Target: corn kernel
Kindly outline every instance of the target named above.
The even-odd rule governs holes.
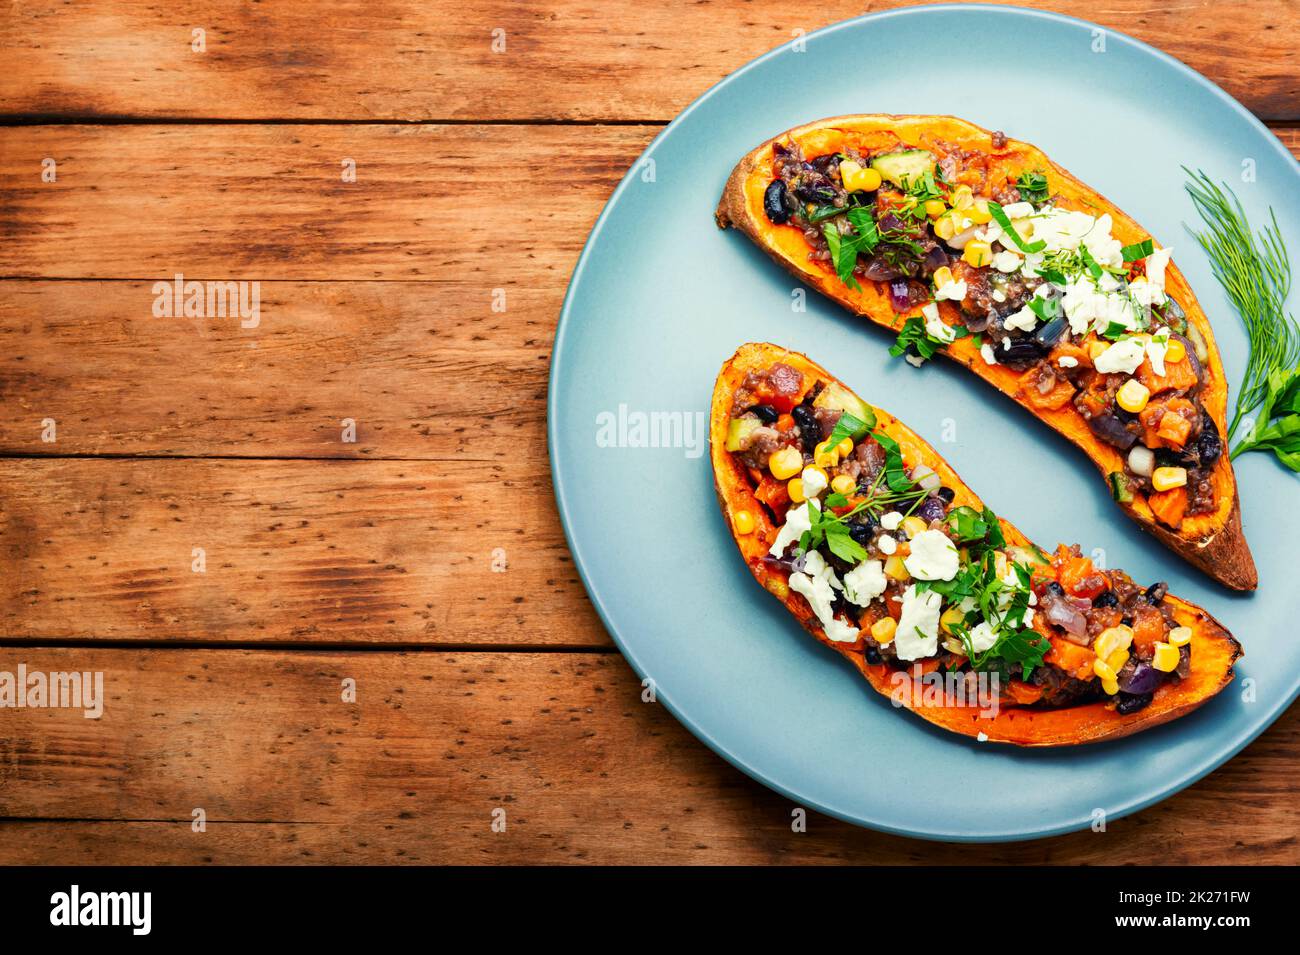
[[[1168,642],[1175,647],[1181,647],[1190,643],[1193,633],[1191,627],[1179,626],[1170,630],[1167,636]]]
[[[847,437],[837,443],[834,450],[838,453],[841,458],[845,458],[854,451],[853,441]]]
[[[1104,693],[1111,696],[1118,694],[1119,690],[1117,679],[1102,679],[1101,684]]]
[[[853,478],[845,474],[841,474],[832,479],[831,484],[831,488],[833,492],[843,495],[847,495],[855,489],[856,483]]]
[[[778,597],[778,599],[785,600],[789,595],[790,591],[787,582],[779,578],[773,577],[768,580],[766,586],[770,593]]]
[[[914,514],[904,519],[901,526],[909,539],[915,538],[920,533],[929,528],[927,522]]]
[[[973,194],[970,186],[962,184],[958,186],[952,193],[951,201],[954,209],[963,210],[970,207],[974,201]]]
[[[1114,672],[1118,673],[1128,661],[1130,657],[1129,651],[1125,649],[1118,649],[1106,658],[1106,663]]]
[[[1184,360],[1186,356],[1186,349],[1181,340],[1173,339],[1168,342],[1164,359],[1165,363],[1171,363],[1175,364]]]
[[[924,204],[924,208],[926,213],[929,218],[936,218],[944,213],[947,208],[944,202],[938,199],[929,199]]]
[[[1116,394],[1116,402],[1121,408],[1132,413],[1140,412],[1146,406],[1150,396],[1150,390],[1136,379],[1129,379],[1119,389]]]
[[[1171,644],[1157,641],[1154,645],[1154,652],[1151,663],[1154,668],[1162,672],[1172,672],[1178,665],[1180,658],[1180,649]]]
[[[934,230],[937,237],[946,241],[952,239],[957,233],[957,223],[953,214],[949,213],[939,217],[934,223]]]
[[[1134,634],[1132,628],[1123,624],[1103,630],[1095,640],[1093,646],[1094,651],[1099,659],[1104,660],[1109,659],[1117,650],[1128,650],[1132,643]]]
[[[955,606],[945,611],[940,618],[940,626],[947,634],[954,634],[954,626],[962,623],[965,617],[965,613],[959,608]]]
[[[787,485],[787,492],[792,503],[798,504],[803,503],[807,500],[803,485],[803,481],[801,477],[797,477],[790,480]]]
[[[962,260],[973,267],[982,267],[987,265],[993,260],[990,243],[977,240],[970,240],[966,245],[962,256]]]
[[[884,567],[884,574],[895,580],[904,581],[911,577],[905,566],[903,558],[896,553],[888,558],[885,562]]]
[[[885,616],[873,623],[870,629],[871,636],[880,644],[883,645],[890,643],[894,639],[897,628],[897,622],[891,617]]]
[[[1104,681],[1117,679],[1114,669],[1104,660],[1099,657],[1093,661],[1093,673]]]
[[[772,453],[768,461],[768,467],[774,478],[778,480],[785,480],[793,477],[802,470],[803,464],[802,454],[795,447],[786,447]]]
[[[1160,467],[1155,469],[1152,475],[1152,484],[1156,491],[1166,491],[1175,488],[1185,486],[1187,482],[1187,472],[1185,468],[1179,467]]]
[[[946,266],[942,266],[934,271],[933,276],[933,281],[936,289],[941,288],[946,285],[952,283],[954,280],[953,274],[950,268]]]
[[[964,210],[964,214],[969,217],[972,223],[977,224],[986,224],[992,220],[992,214],[988,206],[988,200],[983,198],[975,199],[971,206]]]
[[[842,183],[846,191],[876,191],[882,183],[882,177],[878,171],[869,167],[864,167],[860,164],[852,160],[842,160],[839,167]]]
[[[750,534],[755,530],[756,526],[754,515],[750,512],[746,510],[741,510],[734,515],[733,522],[733,527],[736,533],[740,535],[746,535]]]

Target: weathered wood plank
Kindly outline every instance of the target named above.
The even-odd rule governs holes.
[[[274,461],[191,459],[0,459],[0,638],[339,643],[609,646],[609,639],[590,607],[569,555],[553,504],[543,443],[535,441],[502,462]],[[204,573],[194,572],[195,547],[203,550]]]
[[[563,285],[603,202],[658,129],[644,126],[586,127],[205,125],[201,126],[34,126],[0,130],[0,277],[171,279],[177,272],[196,280],[429,280],[459,282],[477,289],[473,305],[487,304],[492,288]],[[58,180],[42,183],[42,161],[54,158]],[[356,182],[344,182],[344,160],[354,161]]]
[[[134,454],[393,458],[498,460],[523,454],[539,472],[546,470],[545,407],[550,348],[563,291],[563,277],[539,287],[508,285],[499,311],[493,311],[493,290],[470,282],[261,283],[259,324],[245,329],[238,318],[156,318],[151,281],[78,282],[11,280],[0,285],[0,445],[0,453],[23,455]],[[355,434],[344,435],[344,419],[355,422]]]
[[[145,0],[123,0],[86,6],[39,0],[21,4],[0,21],[0,46],[7,68],[0,76],[0,111],[15,114],[159,117],[417,119],[669,119],[709,86],[754,57],[805,32],[857,15],[909,5],[909,0],[828,0],[812,10],[770,0],[716,0],[691,4],[652,5],[623,0],[553,0],[529,5],[497,0],[384,0],[337,0],[326,7],[306,1],[251,5],[235,0],[186,0],[161,5]],[[1080,15],[1158,46],[1214,79],[1262,117],[1299,119],[1300,44],[1295,43],[1294,8],[1287,0],[1165,3],[1123,0],[1083,9],[1073,0],[1017,0],[1022,5]],[[192,29],[205,29],[205,52],[192,51]],[[494,52],[497,37],[504,37],[504,51]]]
[[[103,670],[108,701],[99,721],[68,710],[6,710],[0,748],[0,815],[33,821],[0,823],[0,863],[542,862],[655,863],[855,862],[862,863],[1126,863],[1293,864],[1300,860],[1295,837],[1300,816],[1291,795],[1300,780],[1293,754],[1300,743],[1300,712],[1294,709],[1256,743],[1214,775],[1157,807],[1094,832],[1041,842],[999,846],[936,845],[874,834],[812,814],[806,834],[790,831],[792,804],[748,779],[694,741],[661,706],[641,702],[639,683],[619,656],[609,654],[311,653],[44,649],[0,652],[1,667]],[[340,702],[342,680],[356,680],[357,704]],[[206,812],[207,832],[190,831],[195,808]],[[505,809],[506,831],[491,830],[496,809]]]

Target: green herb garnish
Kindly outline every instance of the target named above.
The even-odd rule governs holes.
[[[1300,409],[1296,408],[1297,379],[1300,375],[1300,327],[1284,307],[1291,288],[1292,272],[1288,254],[1283,243],[1275,215],[1270,207],[1270,224],[1258,233],[1253,232],[1240,201],[1225,183],[1221,189],[1202,171],[1194,173],[1183,167],[1191,180],[1185,186],[1207,228],[1204,232],[1191,231],[1211,261],[1212,268],[1245,325],[1249,342],[1249,356],[1227,437],[1231,442],[1244,416],[1257,411],[1251,432],[1231,452],[1232,459],[1246,450],[1271,450],[1290,468],[1297,471],[1297,434],[1300,430]]]
[[[947,343],[931,336],[926,329],[923,320],[917,317],[908,318],[897,336],[894,344],[889,350],[890,356],[897,357],[905,354],[911,349],[921,362],[926,361],[945,348]],[[965,334],[970,332],[963,327]]]
[[[1021,174],[1016,181],[1016,187],[1022,199],[1032,203],[1042,203],[1048,198],[1048,185],[1046,175],[1040,171],[1029,171]]]
[[[1022,252],[1028,254],[1042,251],[1046,246],[1045,242],[1041,240],[1029,243],[1025,242],[1012,225],[1001,205],[993,200],[988,200],[988,208],[994,219],[1006,234],[1010,235],[1017,246]]]
[[[1135,262],[1143,259],[1152,254],[1154,250],[1153,240],[1147,239],[1135,244],[1124,246],[1121,250],[1122,259],[1126,263]]]

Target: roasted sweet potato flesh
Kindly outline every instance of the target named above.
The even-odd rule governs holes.
[[[738,164],[728,182],[715,217],[720,227],[737,227],[790,272],[846,308],[880,325],[896,329],[904,322],[891,306],[885,284],[863,280],[860,291],[845,286],[828,263],[809,259],[810,246],[800,230],[788,224],[773,224],[764,213],[764,192],[773,179],[773,142],[796,143],[807,156],[823,155],[850,147],[863,154],[919,147],[939,156],[961,149],[982,155],[988,180],[1003,182],[1027,170],[1046,170],[1054,193],[1064,206],[1093,214],[1109,213],[1113,220],[1112,234],[1127,245],[1150,237],[1136,222],[1031,145],[1009,139],[995,149],[991,133],[964,120],[941,116],[894,116],[877,114],[837,117],[793,129],[757,147]],[[1254,589],[1258,583],[1255,567],[1243,534],[1234,474],[1227,454],[1222,454],[1211,471],[1215,505],[1213,512],[1188,516],[1165,500],[1156,507],[1140,492],[1120,506],[1146,531],[1213,578],[1234,589]],[[1044,396],[1025,386],[1023,372],[983,361],[973,336],[956,341],[942,353],[962,364],[1080,447],[1104,476],[1125,469],[1121,452],[1097,438],[1071,402],[1051,393]],[[1227,380],[1209,322],[1180,271],[1171,264],[1166,271],[1166,293],[1179,304],[1208,347],[1200,400],[1222,433],[1226,433]],[[960,322],[955,306],[946,300],[938,305],[948,325]],[[1177,521],[1177,531],[1161,521]]]
[[[992,718],[974,708],[923,703],[920,691],[907,695],[905,704],[931,723],[965,735],[1027,746],[1073,745],[1125,736],[1183,715],[1210,699],[1232,680],[1234,663],[1241,655],[1240,646],[1224,628],[1204,610],[1170,594],[1164,598],[1179,624],[1192,629],[1190,674],[1180,681],[1163,683],[1145,708],[1129,715],[1118,715],[1113,703],[1099,702],[1058,709],[1031,708],[1036,697],[1034,686],[1014,687]],[[725,520],[747,565],[759,583],[774,593],[810,633],[848,658],[876,690],[889,697],[895,690],[892,667],[867,662],[863,643],[830,642],[805,599],[785,586],[786,574],[764,560],[777,532],[770,513],[756,494],[757,488],[750,471],[725,446],[734,396],[749,372],[765,369],[780,361],[791,366],[808,378],[830,383],[837,380],[803,355],[768,344],[746,344],[722,367],[713,392],[710,417],[711,458],[717,493]],[[907,466],[928,465],[955,494],[953,504],[983,509],[980,500],[934,450],[897,419],[873,405],[878,429],[898,442]],[[1008,546],[1029,546],[1030,542],[1009,522],[999,519]],[[1091,665],[1091,651],[1062,641],[1061,654],[1075,653],[1079,665]],[[743,534],[734,532],[737,517],[743,510],[755,519],[754,531]],[[1065,669],[1070,662],[1061,657],[1056,662]],[[1088,586],[1083,575],[1078,586]]]

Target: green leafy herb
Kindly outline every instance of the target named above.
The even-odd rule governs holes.
[[[1030,171],[1021,174],[1016,181],[1016,186],[1022,200],[1034,203],[1044,202],[1048,197],[1048,182],[1045,174],[1040,171]]]
[[[1126,263],[1135,262],[1143,259],[1152,254],[1154,250],[1153,240],[1147,239],[1135,244],[1124,246],[1121,250],[1122,259]]]
[[[948,513],[947,520],[953,532],[961,542],[966,542],[984,539],[988,532],[989,527],[982,514],[967,506],[959,506]]]
[[[1046,246],[1046,242],[1039,240],[1027,244],[1012,225],[1003,208],[998,202],[988,200],[988,208],[994,219],[1002,229],[1004,233],[1008,234],[1022,252],[1028,254],[1042,251]]]
[[[883,471],[886,483],[890,489],[896,492],[906,492],[915,490],[915,484],[907,475],[899,444],[892,438],[880,431],[874,431],[870,434],[884,450],[886,454],[886,463]]]
[[[851,207],[843,211],[855,231],[851,233],[842,233],[834,222],[823,223],[822,227],[830,255],[838,276],[845,285],[858,291],[861,287],[853,274],[859,254],[870,254],[880,240],[871,211],[862,207]]]
[[[1247,450],[1272,449],[1283,462],[1294,469],[1296,423],[1287,421],[1294,413],[1293,386],[1300,363],[1300,328],[1285,308],[1292,281],[1291,264],[1272,208],[1268,227],[1254,233],[1237,195],[1224,184],[1222,188],[1201,171],[1194,173],[1183,167],[1190,180],[1185,186],[1207,228],[1203,231],[1190,230],[1205,251],[1216,275],[1245,325],[1249,342],[1249,357],[1227,437],[1232,440],[1244,416],[1255,411],[1256,426],[1232,452],[1232,458]]]
[[[1049,322],[1057,317],[1061,311],[1061,302],[1059,298],[1053,297],[1046,298],[1035,295],[1027,302],[1027,306],[1042,322]]]
[[[906,320],[889,352],[895,358],[911,352],[923,363],[945,348],[947,343],[931,336],[926,329],[923,320],[918,317],[913,317]]]
[[[1093,279],[1100,279],[1104,271],[1101,265],[1097,263],[1085,244],[1081,243],[1078,248],[1079,255],[1085,267]]]
[[[843,412],[826,440],[827,447],[833,447],[845,438],[852,438],[854,434],[869,427],[867,423],[847,412]]]

